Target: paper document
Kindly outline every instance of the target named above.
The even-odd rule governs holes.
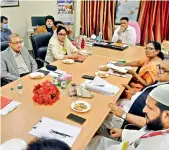
[[[110,64],[109,62],[106,66],[110,68],[120,72],[123,73],[127,73],[128,70],[133,69],[129,66],[121,67],[122,66],[117,66],[110,62]]]
[[[112,75],[121,77],[125,78],[129,76],[129,75],[117,72],[115,70],[111,69],[109,69],[108,73]]]
[[[54,138],[62,141],[66,143],[71,147],[77,138],[80,133],[82,128],[70,125],[62,122],[45,117],[43,117],[32,129],[29,133],[30,134],[39,137]]]
[[[119,90],[119,89],[118,87],[111,84],[101,78],[97,76],[96,76],[93,81],[92,80],[89,84],[88,82],[85,87],[86,87],[86,89],[97,92],[103,94],[111,95],[115,95]]]

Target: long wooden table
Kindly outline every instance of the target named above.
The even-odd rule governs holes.
[[[28,142],[29,142],[35,138],[34,136],[27,134],[37,122],[43,117],[47,117],[77,126],[82,127],[82,130],[79,136],[73,145],[72,150],[84,150],[87,145],[106,117],[109,112],[108,102],[109,104],[110,102],[114,103],[117,101],[124,89],[120,84],[128,84],[131,78],[131,77],[126,78],[122,78],[115,76],[109,76],[106,80],[110,83],[115,85],[119,87],[120,91],[114,96],[108,96],[97,93],[93,93],[95,98],[91,99],[82,99],[90,103],[92,107],[90,111],[85,113],[78,113],[73,111],[70,106],[73,101],[72,98],[67,95],[61,95],[59,100],[54,105],[50,106],[42,106],[37,104],[33,102],[32,98],[33,94],[32,93],[33,87],[39,83],[41,83],[46,80],[52,81],[52,77],[48,75],[44,78],[37,80],[30,79],[29,75],[22,78],[23,88],[23,92],[20,96],[17,91],[17,80],[1,88],[2,96],[10,97],[17,101],[21,102],[20,106],[6,116],[2,116],[1,129],[1,142],[5,141],[12,138],[20,138]],[[111,60],[122,59],[130,58],[130,50],[134,50],[137,51],[137,47],[133,49],[132,47],[125,50],[129,52],[128,57],[126,52],[125,58],[118,56],[119,54],[123,56],[123,52],[111,51],[109,57],[102,56],[96,55],[90,56],[82,63],[76,63],[69,65],[64,64],[60,61],[56,61],[54,64],[60,69],[65,71],[73,75],[73,82],[79,84],[85,81],[80,77],[85,74],[90,75],[94,75],[97,70],[98,72],[98,66],[106,63]],[[86,118],[86,122],[82,125],[80,125],[67,119],[66,118],[69,113],[73,113],[85,118]],[[102,50],[104,52],[101,54],[105,54],[109,49],[94,47],[93,50],[94,53]],[[144,55],[144,50],[139,48],[139,55],[141,59]],[[15,88],[11,92],[10,88]],[[138,52],[134,53],[137,54]]]
[[[145,53],[144,55],[145,51],[144,48],[141,46],[131,46],[129,47],[123,51],[120,51],[112,49],[97,47],[93,47],[92,50],[95,55],[105,56],[106,57],[110,57],[114,59],[121,60],[119,59],[123,59],[127,61],[131,61],[138,60],[144,58],[145,58]]]

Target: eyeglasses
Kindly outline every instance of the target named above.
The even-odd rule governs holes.
[[[145,50],[154,50],[156,48],[146,47]]]
[[[62,36],[66,36],[66,34],[59,33],[58,35]]]
[[[16,45],[24,43],[23,42],[23,40],[15,42],[9,42]]]
[[[164,68],[160,66],[160,64],[159,64],[157,65],[156,66],[157,70],[159,74],[169,73],[169,71]]]

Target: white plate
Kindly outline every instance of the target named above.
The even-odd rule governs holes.
[[[43,78],[45,76],[44,73],[38,72],[32,72],[34,73],[30,73],[30,77],[34,79]]]
[[[74,60],[70,59],[66,59],[61,61],[66,64],[70,64],[74,63]]]
[[[103,68],[107,66],[105,65],[101,65],[100,64],[99,69],[103,71],[108,71],[110,69],[107,67],[109,69],[105,70]]]
[[[107,72],[99,71],[95,73],[95,75],[100,77],[103,78],[107,78],[109,75]],[[104,74],[103,76],[99,75],[99,73]]]
[[[87,50],[80,50],[78,53],[81,55],[88,55],[88,54]]]
[[[76,100],[78,101],[72,103],[71,106],[72,109],[77,112],[86,112],[90,110],[91,108],[91,104],[88,103],[88,102],[80,100]],[[84,103],[87,107],[88,108],[84,109],[81,111],[74,108],[76,103],[77,105],[79,103]]]
[[[21,150],[26,149],[27,145],[27,144],[24,140],[17,138],[15,139],[11,139],[6,141],[1,145],[0,146],[0,150]]]

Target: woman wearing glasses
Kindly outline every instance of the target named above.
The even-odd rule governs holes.
[[[162,52],[161,51],[161,47],[160,43],[159,43],[155,41],[150,41],[146,46],[145,51],[146,57],[145,59],[131,62],[127,62],[124,64],[125,66],[140,67],[140,69],[138,73],[137,73],[133,70],[129,70],[128,72],[134,77],[129,85],[123,85],[126,89],[125,94],[125,98],[126,98],[130,99],[132,95],[136,94],[134,93],[140,91],[145,87],[151,85],[155,82],[155,77],[157,69],[156,70],[156,65],[161,63],[160,62],[164,59],[164,56]]]
[[[67,30],[64,26],[60,25],[54,33],[52,37],[49,42],[46,56],[45,60],[50,63],[51,63],[59,59],[76,59],[78,56],[76,52],[77,52],[77,50],[75,46],[73,46],[73,45],[67,37]]]

